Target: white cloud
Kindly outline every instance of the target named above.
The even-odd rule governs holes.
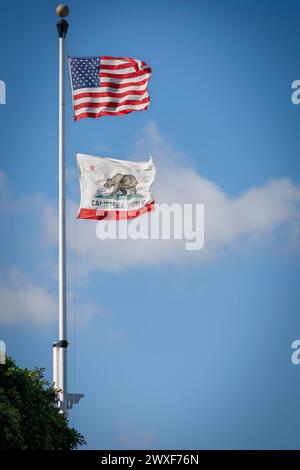
[[[133,266],[148,265],[165,262],[169,264],[206,262],[220,253],[226,247],[239,247],[249,241],[257,243],[268,242],[272,236],[276,238],[277,231],[284,230],[286,244],[299,248],[300,218],[300,187],[287,178],[271,180],[258,187],[252,187],[236,197],[232,197],[224,192],[216,183],[199,175],[189,164],[186,156],[174,148],[163,136],[154,124],[150,122],[137,144],[137,151],[131,158],[140,159],[152,154],[158,169],[156,182],[152,190],[158,203],[205,203],[205,240],[204,249],[199,252],[188,252],[184,250],[184,241],[149,240],[145,241],[121,240],[97,240],[96,235],[96,221],[77,220],[78,240],[77,248],[79,271],[82,275],[94,270],[120,271]],[[74,252],[74,220],[78,207],[78,202],[69,201],[69,222],[69,246]]]
[[[84,277],[94,270],[121,271],[130,267],[165,263],[174,264],[207,262],[228,247],[232,249],[249,246],[249,240],[257,247],[258,243],[267,248],[270,240],[275,240],[299,252],[300,228],[300,187],[287,178],[275,179],[267,182],[263,185],[250,188],[235,198],[226,193],[214,182],[198,174],[189,163],[186,156],[174,148],[160,132],[154,124],[150,122],[137,143],[135,154],[128,158],[137,159],[145,159],[150,153],[153,157],[158,169],[156,182],[152,190],[158,203],[205,203],[205,248],[199,252],[189,252],[184,250],[184,241],[99,240],[96,236],[97,221],[75,220],[79,203],[71,198],[67,201],[68,227],[68,269],[69,281],[74,274],[73,270],[75,251],[75,228],[77,224],[77,269],[81,279],[81,289]],[[30,324],[46,324],[57,318],[57,306],[56,295],[52,294],[46,286],[57,285],[57,261],[53,251],[57,246],[57,204],[35,195],[11,199],[6,175],[0,171],[0,208],[3,217],[10,217],[13,210],[15,216],[25,214],[27,223],[31,221],[36,225],[32,229],[32,244],[39,244],[42,248],[39,265],[39,269],[44,266],[45,273],[39,276],[38,284],[20,270],[14,269],[2,273],[2,280],[0,288],[0,323],[12,325],[19,323]],[[84,305],[85,317],[92,318],[106,315],[101,308],[80,298],[79,305]],[[116,341],[124,341],[127,337],[108,326],[105,332],[109,340]],[[78,185],[77,175],[69,173],[69,184]],[[69,299],[72,303],[73,292],[69,290]]]
[[[151,153],[157,166],[157,180],[153,188],[154,195],[158,203],[205,203],[205,240],[204,249],[199,252],[189,252],[184,249],[185,241],[171,240],[145,240],[109,240],[101,241],[96,236],[97,221],[75,220],[78,208],[78,197],[75,202],[72,197],[67,200],[69,267],[75,252],[75,225],[77,225],[77,256],[78,274],[85,275],[94,270],[121,271],[130,267],[163,263],[177,264],[206,262],[215,257],[225,248],[239,248],[250,243],[266,243],[284,233],[284,243],[299,250],[300,220],[300,187],[287,178],[271,180],[260,186],[250,188],[238,196],[233,197],[225,192],[214,182],[201,176],[192,166],[184,153],[177,150],[159,131],[154,123],[149,123],[137,143],[135,154],[127,158],[144,159]],[[57,204],[51,204],[40,197],[33,197],[34,209],[42,222],[42,238],[45,244],[52,245],[57,244]],[[75,173],[69,172],[69,184],[78,188],[78,179]],[[0,186],[4,185],[5,176],[0,173]],[[57,272],[55,263],[52,272]],[[6,197],[5,189],[1,196]],[[18,200],[17,206],[22,207]],[[141,217],[152,217],[145,215]]]
[[[46,288],[33,282],[28,276],[17,269],[11,269],[2,276],[0,288],[0,324],[13,325],[23,323],[28,325],[35,324],[45,324],[53,321],[56,317],[56,313],[58,308],[55,296],[50,293]]]

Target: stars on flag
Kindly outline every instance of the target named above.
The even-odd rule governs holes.
[[[91,58],[70,58],[70,65],[72,77],[73,89],[76,90],[82,88],[100,87],[100,57],[93,57]]]

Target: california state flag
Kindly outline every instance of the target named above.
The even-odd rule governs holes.
[[[150,188],[155,179],[156,169],[151,158],[146,162],[136,162],[120,160],[104,157],[99,157],[77,153],[76,155],[80,182],[81,196],[80,208],[77,217],[83,219],[94,219],[96,220],[107,219],[117,220],[122,219],[131,219],[154,209],[154,201]]]

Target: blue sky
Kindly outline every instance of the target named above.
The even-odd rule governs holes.
[[[300,337],[299,303],[300,202],[300,108],[291,103],[291,82],[300,78],[299,35],[300,4],[295,1],[162,1],[97,2],[69,1],[70,10],[67,51],[74,56],[106,55],[139,57],[151,65],[153,73],[149,87],[151,99],[150,110],[116,118],[85,119],[73,124],[68,80],[67,83],[68,298],[69,326],[69,389],[74,390],[74,217],[80,200],[75,164],[74,151],[142,161],[151,153],[159,169],[153,191],[158,202],[205,202],[205,248],[198,253],[185,252],[180,244],[172,242],[129,244],[96,239],[96,222],[78,220],[77,285],[77,357],[76,390],[86,396],[70,414],[70,421],[85,435],[89,448],[200,448],[300,448],[298,405],[300,370],[291,363],[291,342]],[[58,81],[58,47],[55,10],[56,0],[16,2],[14,8],[0,0],[0,79],[7,83],[7,105],[0,105],[1,286],[0,291],[0,336],[21,367],[44,366],[51,381],[53,341],[57,339],[57,263],[56,216],[58,181]]]

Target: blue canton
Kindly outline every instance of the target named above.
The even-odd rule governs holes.
[[[80,58],[72,57],[74,58],[70,58],[70,66],[71,70],[72,80],[73,89],[76,90],[82,88],[89,88],[100,87],[100,57]]]

